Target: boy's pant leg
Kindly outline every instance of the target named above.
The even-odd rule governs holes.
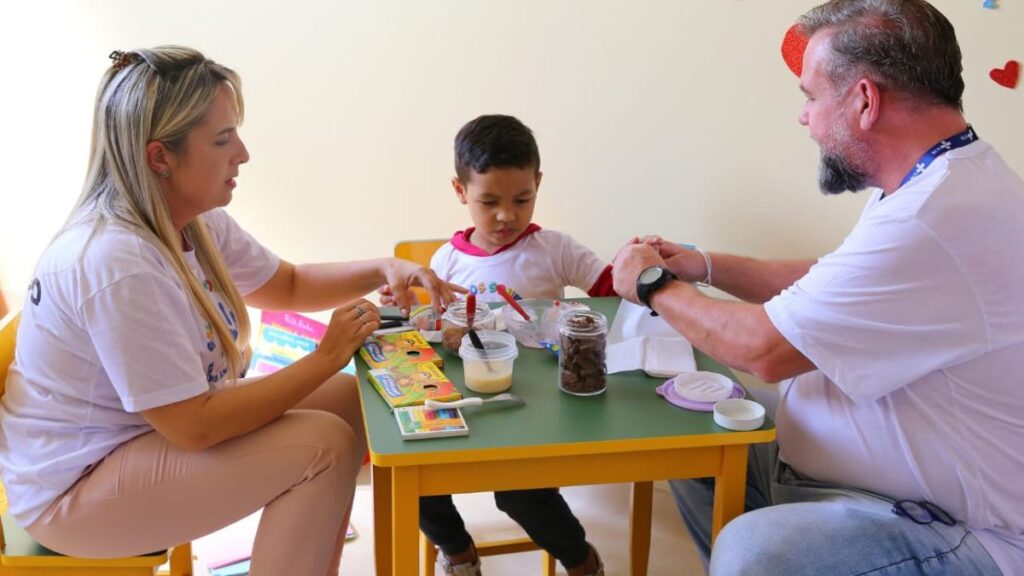
[[[589,555],[589,547],[584,529],[558,490],[554,488],[519,490],[495,492],[495,500],[498,508],[507,514],[523,528],[531,539],[561,562],[564,567],[575,567],[585,562]]]
[[[467,550],[473,542],[467,531],[463,520],[454,504],[452,496],[448,495],[438,495],[420,497],[420,515],[419,522],[421,531],[447,556],[454,556]]]

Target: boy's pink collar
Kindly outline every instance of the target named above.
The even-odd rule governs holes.
[[[458,251],[465,254],[475,256],[493,256],[509,249],[528,236],[540,230],[540,226],[532,222],[522,234],[521,234],[512,242],[499,248],[493,253],[489,253],[477,246],[471,243],[469,240],[476,227],[471,227],[461,231],[457,231],[453,236],[451,240],[452,246]]]

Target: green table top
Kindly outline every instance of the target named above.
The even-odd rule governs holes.
[[[468,436],[410,440],[402,440],[393,413],[368,380],[366,364],[357,355],[356,364],[372,456],[389,456],[430,455],[433,462],[441,453],[530,447],[547,448],[551,445],[661,439],[683,436],[719,435],[714,439],[689,438],[704,444],[747,443],[738,436],[733,443],[721,435],[743,435],[715,425],[711,413],[686,410],[669,403],[654,391],[666,379],[650,377],[638,370],[607,375],[607,392],[597,396],[581,397],[568,394],[558,389],[558,360],[551,352],[519,346],[519,356],[515,362],[511,392],[525,399],[526,405],[499,402],[461,409],[470,429]],[[444,371],[465,396],[486,396],[467,390],[463,383],[462,363],[459,357],[435,345],[445,359]],[[614,297],[582,299],[588,306],[607,315],[610,328],[620,300]],[[736,379],[729,369],[695,349],[696,364],[699,370],[718,372]],[[760,430],[771,430],[775,425],[768,419]]]

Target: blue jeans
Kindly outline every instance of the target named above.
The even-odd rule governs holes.
[[[670,483],[679,510],[704,562],[705,570],[713,575],[804,576],[845,576],[966,575],[977,576],[1002,574],[994,561],[968,528],[962,524],[947,526],[937,522],[921,525],[891,512],[893,500],[869,492],[830,485],[802,478],[778,458],[777,446],[773,443],[752,446],[749,452],[746,512],[726,525],[716,539],[713,554],[710,545],[710,529],[714,479],[674,480]]]

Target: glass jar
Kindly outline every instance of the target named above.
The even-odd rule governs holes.
[[[575,395],[588,396],[603,393],[606,389],[606,361],[607,319],[600,312],[588,310],[577,310],[564,313],[559,320],[559,386],[562,391]]]
[[[442,345],[451,352],[458,353],[463,337],[468,331],[468,323],[466,303],[464,300],[458,300],[450,305],[442,316]],[[475,330],[494,330],[496,326],[496,316],[485,302],[477,302],[473,326]]]

